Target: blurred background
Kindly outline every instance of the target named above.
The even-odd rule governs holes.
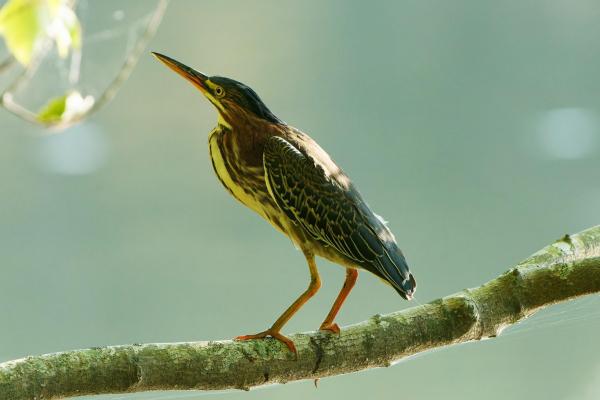
[[[277,116],[313,136],[349,174],[374,210],[388,220],[420,284],[416,298],[420,304],[485,282],[559,237],[600,223],[600,75],[600,4],[594,0],[545,0],[521,2],[440,1],[211,1],[173,0],[148,50],[160,51],[207,73],[233,77],[253,87]],[[131,76],[111,103],[82,123],[52,134],[0,108],[0,362],[35,354],[101,345],[222,339],[264,330],[305,288],[309,277],[303,256],[285,238],[257,216],[235,202],[214,177],[208,153],[206,136],[216,122],[216,111],[195,89],[144,52]],[[487,399],[596,399],[600,397],[600,302],[597,296],[550,309],[493,340],[435,351],[391,367],[320,380],[318,389],[309,381],[243,392],[209,393],[149,393],[130,396],[137,399],[217,398],[222,399],[404,398]],[[363,272],[337,320],[342,326],[411,306],[372,275]],[[343,282],[344,270],[320,259],[323,288],[283,330],[288,333],[318,328]],[[83,31],[104,18],[118,20],[147,2],[95,2],[98,11],[81,16]],[[109,50],[86,55],[96,67],[86,77],[88,86],[105,80],[102,63],[123,59],[122,48],[112,54]]]

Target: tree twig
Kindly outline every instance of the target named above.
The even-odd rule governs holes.
[[[14,64],[15,60],[12,56],[8,56],[7,58],[1,61],[0,62],[0,73],[2,73],[6,70],[7,70]]]
[[[298,350],[297,358],[275,339],[241,342],[227,341],[131,345],[86,349],[25,358],[0,364],[0,398],[7,400],[45,399],[88,394],[136,392],[148,390],[199,389],[208,390],[234,388],[245,389],[260,385],[306,379],[313,379],[388,365],[407,356],[443,346],[497,336],[507,326],[524,319],[543,307],[583,295],[600,292],[600,225],[572,236],[566,236],[536,253],[502,275],[475,289],[468,289],[424,305],[383,316],[375,316],[366,321],[344,328],[339,336],[320,332],[297,334],[292,336]]]

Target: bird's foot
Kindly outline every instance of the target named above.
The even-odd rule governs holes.
[[[324,331],[329,331],[333,333],[338,334],[340,333],[340,329],[338,324],[333,322],[329,323],[323,322],[320,327],[319,330]]]
[[[242,341],[245,340],[262,339],[267,337],[271,337],[281,342],[287,346],[290,351],[297,355],[297,351],[295,345],[292,340],[278,332],[271,329],[269,329],[262,332],[256,334],[248,335],[237,336],[234,340]]]

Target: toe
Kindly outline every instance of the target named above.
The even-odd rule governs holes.
[[[238,336],[233,339],[236,340],[241,341],[248,340],[257,339],[267,337],[265,336],[269,335],[269,331],[265,331],[255,334]]]
[[[333,333],[339,334],[340,333],[340,329],[337,323],[332,323],[328,324],[322,324],[320,328],[321,331],[329,331]]]
[[[279,333],[271,333],[270,335],[281,342],[286,345],[291,352],[297,355],[297,350],[293,341],[287,337]]]
[[[267,338],[265,337],[269,336],[281,342],[286,345],[291,352],[297,355],[297,350],[292,340],[278,332],[275,332],[270,330],[266,330],[266,331],[255,334],[249,335],[244,335],[235,337],[234,340],[241,341]]]

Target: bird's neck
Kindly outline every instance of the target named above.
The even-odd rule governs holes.
[[[218,123],[218,127],[223,128],[232,129],[231,125],[230,124],[223,116],[220,112],[218,112],[217,123]]]
[[[220,120],[211,134],[222,136],[222,142],[224,145],[224,151],[228,151],[235,152],[240,158],[239,162],[252,166],[258,166],[263,164],[262,156],[264,147],[266,142],[271,136],[278,135],[277,125],[269,123],[266,121],[249,115],[247,118],[241,118],[236,120],[230,124],[222,124]]]

